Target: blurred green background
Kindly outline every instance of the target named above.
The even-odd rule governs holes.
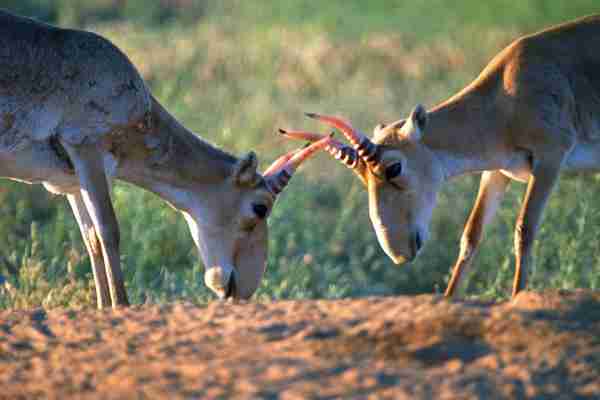
[[[369,132],[377,122],[395,120],[406,115],[418,101],[431,108],[474,79],[489,59],[518,35],[598,11],[598,0],[544,1],[413,1],[371,0],[289,1],[99,0],[1,0],[0,7],[62,26],[88,29],[108,37],[132,59],[160,101],[190,129],[235,155],[255,149],[264,168],[278,155],[296,145],[276,136],[276,127],[321,128],[302,115],[305,110],[349,116],[355,125]],[[351,172],[322,154],[302,168],[278,202],[272,217],[268,272],[255,298],[259,300],[429,293],[443,291],[458,250],[460,234],[476,194],[479,176],[465,176],[446,186],[432,221],[432,236],[420,258],[412,265],[394,266],[379,248],[368,218],[366,194]],[[66,200],[46,193],[43,188],[0,180],[0,272],[8,281],[0,290],[0,308],[43,306],[93,306],[95,299],[89,261]],[[183,219],[153,195],[131,186],[117,183],[113,192],[122,233],[122,260],[131,301],[138,303],[184,299],[201,303],[213,298],[202,282],[202,269]],[[594,204],[600,193],[595,175],[564,176],[551,200],[534,251],[535,262],[530,277],[530,288],[600,287],[600,208]],[[513,272],[512,232],[524,186],[514,182],[494,223],[490,226],[466,290],[469,295],[500,297],[507,295]]]

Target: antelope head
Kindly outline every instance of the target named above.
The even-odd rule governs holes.
[[[204,282],[219,298],[249,299],[258,288],[266,267],[268,236],[267,221],[277,197],[286,186],[299,165],[328,143],[331,139],[326,137],[300,149],[281,156],[262,175],[257,170],[258,159],[252,152],[236,161],[224,182],[211,189],[213,196],[204,196],[203,204],[194,205],[188,196],[183,213],[205,266]]]
[[[406,120],[400,120],[388,125],[380,124],[375,127],[373,140],[369,138],[342,118],[315,114],[307,115],[341,131],[351,145],[347,145],[333,139],[327,142],[324,149],[352,170],[360,179],[368,190],[369,206],[369,215],[379,242],[386,254],[397,264],[414,260],[430,234],[428,228],[438,192],[443,179],[442,169],[432,153],[422,142],[422,135],[427,123],[427,111],[419,104]],[[280,130],[282,134],[288,137],[316,142],[322,140],[323,136],[312,132]]]

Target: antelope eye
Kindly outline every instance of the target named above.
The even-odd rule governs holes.
[[[385,173],[386,180],[391,180],[400,175],[402,171],[402,163],[400,162],[396,162],[386,168]]]
[[[258,218],[263,219],[265,218],[268,212],[268,207],[262,204],[252,204],[253,212],[254,212]]]

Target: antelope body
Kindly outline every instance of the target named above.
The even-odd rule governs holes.
[[[278,194],[299,164],[325,142],[282,157],[275,162],[264,175],[257,173],[257,160],[252,152],[239,159],[208,144],[179,124],[155,99],[128,58],[107,40],[93,33],[77,30],[62,29],[0,11],[0,176],[29,183],[41,183],[52,192],[66,195],[74,212],[90,256],[96,286],[98,307],[124,305],[128,303],[119,261],[119,229],[110,198],[110,181],[121,179],[156,193],[184,215],[206,268],[205,283],[221,297],[249,298],[257,288],[264,271],[267,252],[267,217]]]
[[[468,173],[483,172],[477,198],[462,235],[459,255],[446,291],[448,297],[454,293],[464,270],[471,266],[483,234],[484,227],[492,218],[511,179],[526,183],[527,187],[515,228],[514,241],[516,268],[512,291],[513,296],[525,287],[532,246],[547,200],[557,181],[560,172],[567,170],[598,170],[600,166],[600,16],[590,16],[520,38],[503,50],[486,66],[477,79],[457,94],[428,111],[418,105],[406,120],[377,125],[372,141],[342,119],[317,115],[313,116],[342,130],[353,146],[348,146],[339,142],[331,143],[326,149],[353,169],[365,184],[369,193],[370,216],[380,244],[393,261],[400,263],[415,258],[428,236],[428,227],[441,185],[450,178]],[[301,131],[283,131],[290,137],[319,140],[322,136]]]

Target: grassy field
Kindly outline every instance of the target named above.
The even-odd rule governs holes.
[[[599,10],[595,0],[505,2],[500,0],[448,2],[364,1],[260,1],[223,0],[211,2],[187,0],[89,0],[85,1],[3,0],[1,7],[60,25],[93,30],[111,39],[132,59],[162,103],[192,130],[235,155],[255,149],[264,167],[284,150],[294,146],[274,134],[278,126],[318,127],[302,116],[303,110],[345,115],[367,132],[378,122],[403,118],[418,101],[431,108],[471,81],[493,55],[518,35]],[[432,222],[432,236],[418,262],[396,267],[379,248],[368,218],[366,194],[351,173],[323,155],[306,165],[277,204],[272,218],[268,274],[256,296],[257,300],[427,293],[443,290],[457,252],[462,227],[476,195],[478,176],[461,177],[445,188]],[[43,306],[92,306],[95,299],[89,261],[66,200],[47,194],[44,189],[1,180],[0,185],[0,273],[8,280],[0,290],[0,308]],[[136,303],[165,301],[182,298],[202,303],[212,298],[202,282],[202,269],[183,219],[150,193],[119,183],[113,191],[122,234],[122,259],[131,301]],[[550,202],[534,252],[535,262],[530,278],[530,288],[600,287],[600,208],[594,204],[600,193],[596,175],[563,177]],[[468,287],[468,294],[498,297],[506,295],[513,273],[512,232],[524,186],[513,183],[496,220],[489,228]]]

